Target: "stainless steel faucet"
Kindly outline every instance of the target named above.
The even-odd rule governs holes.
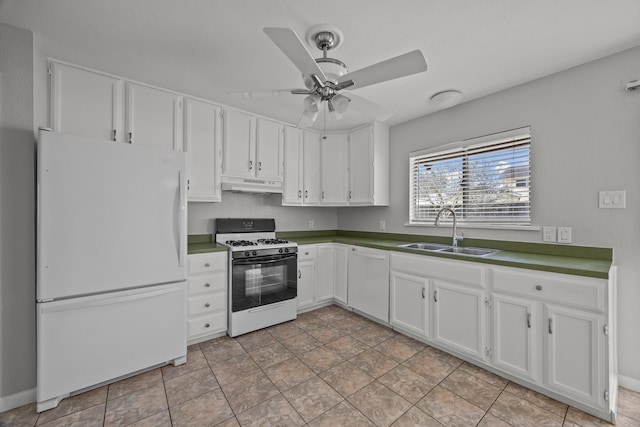
[[[457,242],[464,239],[463,235],[457,236],[457,230],[456,215],[454,210],[450,208],[444,207],[439,210],[436,217],[434,224],[435,226],[439,226],[439,222],[441,214],[445,211],[449,211],[453,217],[453,229],[452,246],[457,248]]]

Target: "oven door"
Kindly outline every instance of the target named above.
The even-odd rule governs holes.
[[[231,301],[232,313],[296,298],[297,294],[297,253],[287,255],[273,255],[248,259],[232,260]]]

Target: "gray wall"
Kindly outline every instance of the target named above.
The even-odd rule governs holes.
[[[379,221],[384,218],[388,232],[433,235],[451,235],[451,228],[408,227],[408,155],[411,151],[527,125],[532,126],[532,218],[535,225],[568,226],[573,228],[573,245],[614,247],[615,263],[619,266],[618,289],[618,317],[619,367],[622,383],[640,390],[640,336],[636,328],[640,321],[640,262],[640,137],[640,90],[629,92],[623,88],[628,81],[640,78],[640,48],[635,48],[470,102],[393,127],[390,134],[390,207],[339,209],[338,224],[339,229],[378,231]],[[463,229],[465,237],[541,242],[541,231],[522,231]],[[598,192],[605,190],[626,190],[626,209],[598,209]]]
[[[35,204],[34,179],[35,171],[33,87],[33,41],[31,32],[0,23],[0,248],[0,411],[12,406],[14,402],[23,402],[35,399],[34,388],[36,384],[35,342]]]
[[[213,219],[231,217],[256,217],[275,218],[277,230],[286,231],[305,230],[309,229],[309,221],[314,220],[314,230],[335,230],[337,226],[337,209],[328,207],[324,208],[314,207],[282,207],[280,194],[266,196],[227,192],[225,190],[222,194],[222,203],[188,203],[188,234],[206,234],[214,232],[214,223]]]

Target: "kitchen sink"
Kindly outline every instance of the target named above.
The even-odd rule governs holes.
[[[437,251],[442,250],[448,248],[450,248],[450,246],[442,244],[430,243],[412,243],[408,244],[399,245],[399,248],[400,247],[412,249],[418,249],[432,251]]]
[[[448,245],[434,243],[420,242],[413,243],[398,245],[398,247],[422,250],[434,252],[449,253],[471,256],[481,257],[491,255],[500,251],[495,249],[468,247],[455,247]]]
[[[497,253],[500,250],[492,249],[481,248],[463,247],[448,247],[450,248],[443,249],[439,252],[443,252],[459,254],[473,256],[477,256],[481,257]]]

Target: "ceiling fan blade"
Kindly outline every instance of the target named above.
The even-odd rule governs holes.
[[[303,75],[315,75],[321,78],[323,82],[327,80],[326,76],[316,62],[311,54],[296,33],[291,28],[280,28],[269,27],[262,29],[267,35],[283,52],[296,67],[300,70]]]
[[[249,99],[265,97],[270,96],[279,96],[287,94],[296,94],[303,93],[299,91],[304,91],[305,95],[309,91],[306,89],[279,89],[277,90],[267,90],[255,91],[233,92],[228,92],[227,95],[236,95],[240,96],[244,99]]]
[[[341,76],[338,80],[338,85],[349,80],[354,80],[354,85],[350,87],[352,90],[366,86],[390,80],[425,71],[427,70],[427,65],[424,56],[420,50],[414,50],[414,51],[383,61]]]
[[[394,115],[394,111],[371,101],[351,93],[341,93],[351,100],[348,107],[355,110],[378,121],[385,121]]]

